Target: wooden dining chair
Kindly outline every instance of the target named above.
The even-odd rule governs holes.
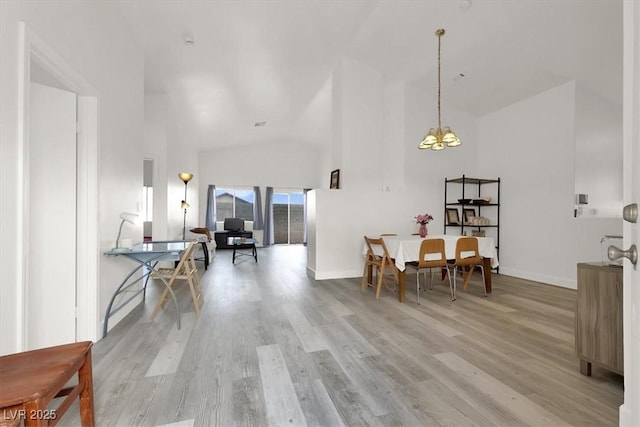
[[[153,276],[160,277],[166,280],[169,287],[165,288],[150,318],[154,319],[159,310],[162,309],[169,296],[169,288],[173,289],[177,280],[184,280],[188,283],[196,314],[200,316],[200,309],[204,302],[203,296],[194,255],[195,248],[199,244],[198,241],[193,241],[184,251],[176,267],[174,268],[159,268]]]
[[[464,284],[463,289],[466,290],[469,281],[475,267],[480,267],[482,273],[484,296],[487,296],[485,284],[485,273],[483,265],[483,260],[479,253],[477,237],[462,237],[457,240],[455,260],[453,264],[454,270],[452,301],[455,299],[456,285],[457,268],[460,267],[464,270],[469,270],[464,278]]]
[[[372,238],[364,236],[367,247],[367,251],[363,275],[361,283],[361,292],[364,292],[367,286],[368,270],[375,268],[377,273],[376,296],[378,300],[383,282],[387,288],[391,288],[386,282],[385,271],[390,271],[397,285],[399,278],[397,269],[389,254],[383,238]]]
[[[445,239],[435,238],[433,239],[426,239],[422,241],[420,248],[418,261],[409,262],[404,265],[409,268],[416,269],[416,282],[417,304],[420,305],[420,276],[423,272],[426,286],[426,272],[430,270],[431,276],[431,289],[433,289],[433,268],[441,269],[446,267],[447,271],[446,275],[449,280],[449,284],[452,300],[454,300],[453,288],[450,275],[448,273],[448,266],[445,251]]]
[[[0,419],[0,426],[44,426],[56,424],[77,399],[81,425],[87,427],[95,425],[92,365],[91,349],[93,344],[89,341],[85,341],[42,348],[0,357],[0,410],[3,415]]]

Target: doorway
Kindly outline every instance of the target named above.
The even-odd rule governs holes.
[[[282,190],[278,191],[274,191],[273,200],[274,244],[300,244],[304,243],[305,216],[304,207],[304,195],[302,190]]]
[[[19,286],[16,313],[17,349],[23,350],[61,342],[88,340],[96,341],[99,335],[98,284],[99,239],[98,234],[98,108],[97,91],[24,23],[19,24],[19,72],[18,101],[20,106],[18,144],[19,156],[16,183],[19,189],[16,209],[21,220],[16,227],[20,239],[17,249],[20,254],[17,265]],[[32,103],[31,94],[40,82],[51,89],[69,93],[74,97],[75,117],[69,145],[63,150],[72,161],[53,168],[48,165],[55,164],[58,155],[56,150],[37,160],[41,149],[32,134]],[[38,197],[38,191],[46,193],[61,185],[74,189],[68,192],[62,207],[54,214],[50,202]],[[64,251],[64,273],[57,271],[58,266],[45,268],[40,261],[55,259]],[[41,298],[41,305],[49,310],[47,315],[37,314],[31,306],[33,297]],[[46,216],[56,220],[38,225],[32,221]],[[58,327],[58,315],[65,316],[64,324],[69,326]],[[64,284],[63,273],[73,285],[68,287]],[[33,175],[39,169],[48,179]],[[54,331],[55,337],[49,337],[48,327]],[[51,229],[60,228],[61,233],[55,235]],[[40,272],[42,277],[38,286],[36,278]],[[46,290],[36,289],[46,283]],[[46,100],[51,98],[49,94],[44,96]],[[45,237],[41,233],[52,233]],[[43,168],[50,168],[45,174]],[[37,295],[42,291],[48,294]]]

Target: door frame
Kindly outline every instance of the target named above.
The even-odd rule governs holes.
[[[623,204],[638,203],[638,184],[637,177],[640,173],[640,121],[638,117],[640,110],[640,33],[640,4],[634,1],[623,1],[623,35],[624,39],[623,68],[623,151],[624,155],[623,176]],[[640,329],[638,319],[638,314],[640,307],[639,266],[632,266],[627,260],[623,260],[623,296],[624,362],[624,402],[619,408],[619,426],[635,426],[640,424],[640,368],[637,363],[640,346],[637,339]],[[623,221],[624,248],[629,248],[633,242],[638,245],[638,225]]]
[[[28,203],[29,197],[28,167],[29,153],[29,104],[31,65],[33,61],[78,95],[77,173],[76,276],[76,341],[88,340],[96,341],[99,335],[98,290],[99,277],[98,180],[98,100],[97,91],[61,57],[28,27],[22,20],[19,24],[18,73],[18,164],[16,177],[17,195],[16,205],[17,215],[18,240],[16,250],[19,255],[17,269],[18,280],[17,305],[17,348],[25,351],[27,312],[26,308],[27,262],[29,255]]]

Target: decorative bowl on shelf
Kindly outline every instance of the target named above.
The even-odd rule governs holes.
[[[471,199],[458,199],[458,202],[462,204],[467,204],[471,203]]]
[[[478,205],[482,205],[489,204],[490,202],[489,200],[483,199],[473,199],[472,202],[473,204]]]

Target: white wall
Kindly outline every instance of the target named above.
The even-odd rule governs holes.
[[[97,7],[92,3],[64,2],[0,2],[0,138],[1,201],[0,240],[1,285],[0,354],[19,351],[19,290],[21,286],[17,269],[23,239],[17,232],[21,218],[12,206],[24,196],[15,176],[20,175],[21,155],[17,146],[18,136],[18,22],[22,20],[41,39],[96,89],[99,108],[99,201],[99,247],[93,248],[99,263],[98,291],[99,299],[98,312],[102,318],[111,293],[131,267],[124,260],[107,258],[100,254],[113,246],[120,221],[117,216],[124,211],[136,211],[141,201],[142,185],[143,57],[115,6],[105,3]],[[142,225],[123,229],[123,238],[142,239]]]
[[[154,240],[168,240],[167,207],[167,160],[168,108],[167,96],[162,94],[146,94],[144,100],[145,115],[144,120],[144,158],[153,160],[153,214],[152,235]]]
[[[622,221],[610,219],[577,220],[573,216],[574,188],[575,82],[569,82],[495,112],[479,119],[479,133],[478,174],[484,177],[499,176],[502,180],[501,186],[500,273],[572,288],[576,288],[576,262],[600,261],[600,238],[605,234],[620,234]]]
[[[577,84],[576,89],[575,174],[575,192],[589,195],[589,204],[580,206],[583,215],[596,215],[612,217],[621,217],[622,203],[622,105],[615,105],[582,86]]]
[[[374,189],[382,191],[383,154],[382,149],[384,138],[384,81],[382,73],[358,62],[344,57],[339,66],[334,73],[334,82],[341,81],[337,84],[340,90],[335,90],[333,104],[339,103],[341,107],[334,116],[341,115],[337,120],[334,129],[334,136],[341,142],[338,155],[340,160],[340,188],[347,189]]]
[[[361,276],[363,271],[363,260],[362,251],[364,243],[363,235],[374,236],[387,232],[394,232],[400,234],[409,234],[418,230],[413,218],[416,214],[406,203],[406,197],[404,193],[369,190],[335,190],[321,189],[308,192],[308,274],[317,280]]]
[[[249,146],[221,148],[202,152],[198,155],[199,185],[198,193],[200,202],[198,214],[200,224],[204,226],[208,185],[225,186],[242,186],[251,187],[257,185],[261,187],[261,191],[264,199],[266,186],[282,188],[316,188],[328,184],[330,174],[326,173],[326,183],[320,182],[320,167],[323,151],[315,145],[309,145],[292,142],[257,144]]]

